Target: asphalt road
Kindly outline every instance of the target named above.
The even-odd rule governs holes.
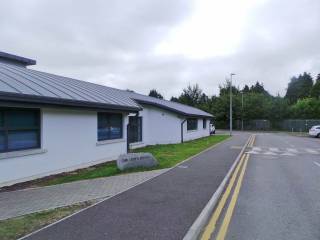
[[[249,136],[248,134],[235,134],[233,138],[202,154],[185,163],[181,166],[173,169],[153,179],[77,214],[67,219],[40,231],[26,238],[30,240],[40,239],[53,240],[75,240],[128,239],[132,240],[153,239],[182,239],[221,182],[238,155]]]
[[[320,140],[318,139],[303,137],[296,137],[283,134],[277,134],[267,133],[265,134],[257,134],[254,148],[248,150],[250,155],[239,195],[227,233],[226,239],[249,240],[257,239],[262,240],[279,239],[302,240],[311,240],[320,239]]]

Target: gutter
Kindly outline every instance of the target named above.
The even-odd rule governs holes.
[[[46,106],[65,107],[93,109],[108,110],[114,110],[130,112],[137,112],[143,109],[137,105],[137,107],[133,106],[128,106],[112,104],[95,102],[84,101],[71,99],[66,99],[50,97],[40,96],[35,95],[23,94],[3,92],[0,91],[0,102],[4,102],[8,103],[8,102],[20,104],[29,104]]]

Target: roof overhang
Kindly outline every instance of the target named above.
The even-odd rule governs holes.
[[[24,94],[11,93],[5,92],[0,92],[0,103],[12,104],[27,105],[39,106],[70,107],[79,109],[84,109],[107,110],[114,110],[126,112],[139,112],[143,108],[118,105],[100,103],[92,102],[82,101],[67,99],[55,98],[39,96]]]
[[[25,66],[34,65],[36,64],[36,60],[35,60],[28,58],[23,57],[12,54],[11,54],[4,52],[0,52],[0,59],[3,59],[12,62],[16,62],[14,63],[20,64]]]

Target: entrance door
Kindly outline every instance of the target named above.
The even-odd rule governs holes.
[[[142,117],[136,116],[129,116],[128,134],[128,143],[142,142]]]

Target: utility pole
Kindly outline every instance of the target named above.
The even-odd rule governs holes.
[[[242,97],[242,101],[241,99],[242,105],[242,110],[241,119],[242,117],[241,122],[241,129],[243,132],[243,116],[244,110],[244,106],[243,102],[244,104],[243,99],[243,91],[241,91]]]
[[[230,111],[230,136],[232,136],[232,76],[236,75],[233,73],[231,73],[230,76],[230,107],[229,105]]]

